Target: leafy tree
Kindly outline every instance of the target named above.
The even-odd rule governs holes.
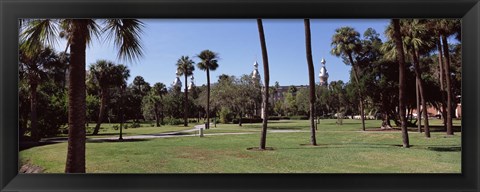
[[[134,114],[133,118],[135,122],[138,122],[138,120],[143,118],[142,113],[141,106],[143,98],[144,97],[149,93],[151,88],[149,83],[145,81],[143,77],[141,76],[136,76],[133,81],[131,85],[130,85],[133,96],[133,101],[132,99],[133,105],[133,110]]]

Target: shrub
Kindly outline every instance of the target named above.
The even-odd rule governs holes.
[[[116,130],[120,129],[119,128],[119,126],[117,125],[113,125],[113,129]]]
[[[140,123],[136,122],[133,122],[130,127],[133,128],[137,128],[141,127]]]
[[[263,119],[259,118],[242,118],[242,123],[260,123],[264,120]],[[237,124],[239,123],[239,119],[236,118],[232,120],[232,123]]]
[[[169,118],[165,118],[164,120],[164,124],[169,125],[178,125],[183,124],[183,120],[181,119]]]
[[[292,120],[307,120],[310,118],[307,116],[290,116],[289,118]]]

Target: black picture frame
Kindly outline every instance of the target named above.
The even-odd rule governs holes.
[[[480,185],[479,121],[480,53],[480,0],[297,0],[165,0],[36,0],[0,0],[0,60],[0,191],[177,191],[294,191],[479,191]],[[462,83],[462,174],[67,174],[18,174],[18,49],[18,18],[127,18],[311,18],[462,18],[462,52],[463,56]]]

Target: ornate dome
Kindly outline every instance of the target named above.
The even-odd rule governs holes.
[[[252,73],[252,79],[255,80],[260,80],[261,77],[258,70],[258,63],[256,60],[254,63],[254,69]]]
[[[182,85],[182,83],[179,77],[179,73],[180,74],[177,68],[176,74],[176,78],[173,83],[172,86],[177,87],[181,87]]]
[[[328,83],[328,79],[329,75],[327,70],[325,66],[326,61],[324,60],[326,59],[322,58],[321,63],[322,63],[322,67],[321,67],[319,75],[320,81],[320,85],[327,85]]]
[[[189,90],[193,89],[195,86],[194,82],[194,78],[192,74],[191,80],[188,87]]]

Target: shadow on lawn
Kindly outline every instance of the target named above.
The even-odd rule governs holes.
[[[115,139],[96,139],[94,140],[87,140],[87,143],[105,143],[122,142],[136,142],[147,141],[150,139],[121,139],[123,140]]]
[[[309,144],[300,144],[300,147],[284,148],[281,149],[311,149],[332,148],[364,148],[362,149],[369,148],[401,148],[404,146],[397,144],[388,144],[366,143],[334,143],[324,144],[320,143],[316,145],[318,146],[313,146]],[[461,147],[457,146],[452,146],[432,145],[410,145],[411,150],[412,149],[427,150],[441,152],[456,152],[461,151]]]

